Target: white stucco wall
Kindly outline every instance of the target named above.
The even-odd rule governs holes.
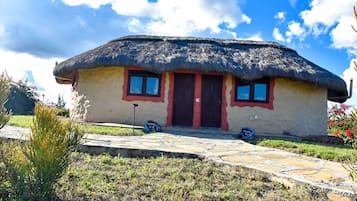
[[[77,89],[79,93],[85,95],[90,102],[90,106],[88,109],[85,121],[92,122],[114,122],[131,124],[133,120],[133,103],[140,104],[136,109],[136,124],[143,125],[148,120],[154,120],[162,125],[166,124],[167,111],[168,77],[170,76],[165,76],[166,79],[165,84],[165,93],[164,102],[136,101],[129,101],[123,100],[124,69],[116,67],[110,68],[107,67],[103,68],[99,68],[87,70],[79,70],[79,80]]]
[[[300,82],[279,78],[275,79],[273,110],[257,107],[246,107],[230,106],[230,91],[232,88],[232,76],[229,76],[227,84],[227,90],[226,97],[228,101],[228,109],[227,107],[229,129],[232,130],[238,131],[243,127],[250,127],[255,129],[257,133],[276,134],[281,134],[285,132],[295,135],[325,135],[327,127],[326,123],[327,117],[327,89]]]

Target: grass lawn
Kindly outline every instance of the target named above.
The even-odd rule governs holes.
[[[134,135],[132,129],[130,128],[125,128],[115,127],[105,126],[87,125],[82,124],[81,126],[80,124],[80,128],[84,130],[85,133],[106,134],[110,135],[123,136],[129,136]],[[33,116],[29,115],[12,115],[9,122],[8,121],[8,125],[22,127],[26,128],[30,128],[31,124],[32,124]],[[144,134],[141,129],[136,129],[135,131],[135,135],[142,135]]]
[[[258,139],[252,142],[254,144],[267,147],[277,148],[285,150],[292,152],[306,155],[323,159],[341,162],[345,162],[347,163],[356,161],[356,152],[351,146],[343,145],[322,144],[320,143],[303,141],[299,141],[276,139],[269,139],[263,138],[265,139]]]
[[[56,189],[57,195],[63,200],[270,200],[327,200],[326,196],[321,192],[310,186],[297,184],[290,188],[280,183],[273,181],[266,175],[262,173],[241,168],[194,159],[183,159],[162,157],[145,159],[114,157],[108,155],[92,156],[88,154],[78,153],[74,153],[72,159],[72,163],[66,174],[62,177],[59,184]]]
[[[16,126],[26,128],[30,128],[31,124],[32,124],[33,116],[31,115],[11,115],[10,119],[7,125]]]

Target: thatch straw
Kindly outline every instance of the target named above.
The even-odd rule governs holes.
[[[239,78],[251,80],[266,77],[281,77],[306,82],[315,85],[327,88],[329,100],[340,102],[345,102],[347,94],[346,85],[341,78],[298,55],[296,51],[274,42],[264,42],[237,40],[231,40],[204,38],[186,37],[145,36],[126,36],[118,39],[74,57],[56,65],[53,73],[56,77],[57,82],[62,83],[67,83],[71,78],[72,74],[75,70],[109,66],[123,66],[121,67],[134,66],[141,67],[151,71],[157,72],[174,71],[180,69],[186,69],[205,72],[218,72],[229,73]]]

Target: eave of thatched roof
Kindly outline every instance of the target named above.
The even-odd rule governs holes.
[[[154,72],[163,72],[184,69],[207,72],[220,72],[232,74],[238,78],[251,80],[266,77],[279,77],[306,82],[318,86],[324,87],[328,89],[328,99],[337,102],[344,102],[346,99],[347,91],[345,82],[339,77],[302,57],[295,51],[277,43],[273,42],[264,42],[237,40],[231,40],[204,38],[186,37],[146,36],[127,36],[115,40],[79,55],[64,61],[56,65],[53,72],[58,83],[68,83],[72,76],[73,72],[79,69],[86,69],[109,66],[123,66],[121,67],[134,66],[141,67]]]

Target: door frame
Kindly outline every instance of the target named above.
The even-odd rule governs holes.
[[[228,112],[227,113],[228,108],[227,99],[226,95],[228,90],[227,91],[227,86],[230,82],[232,85],[232,75],[227,75],[229,74],[211,72],[205,73],[189,70],[179,70],[174,72],[169,72],[169,84],[167,104],[167,117],[166,126],[172,126],[173,112],[174,85],[174,73],[180,73],[195,74],[194,100],[193,119],[193,128],[197,129],[200,128],[201,120],[201,106],[202,78],[202,74],[207,75],[218,75],[223,76],[222,87],[222,93],[221,116],[221,129],[225,131],[229,130],[229,128],[227,116]]]

